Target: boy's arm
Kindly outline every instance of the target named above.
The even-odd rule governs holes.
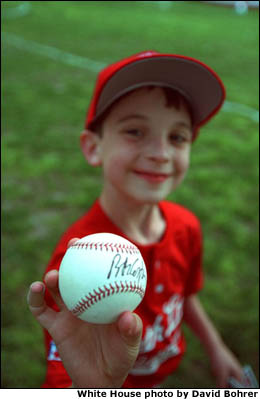
[[[211,363],[212,371],[216,378],[218,386],[223,388],[228,386],[228,379],[232,376],[242,381],[243,376],[243,371],[238,361],[226,346],[213,324],[204,310],[199,300],[196,295],[192,295],[186,298],[184,308],[184,320],[201,342],[209,356]]]

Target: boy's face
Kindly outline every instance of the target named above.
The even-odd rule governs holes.
[[[166,100],[162,89],[158,88],[151,89],[141,88],[127,95],[115,105],[103,123],[102,136],[98,140],[98,151],[104,172],[104,187],[103,194],[106,198],[127,200],[131,200],[140,203],[156,203],[163,199],[181,183],[189,167],[190,151],[192,139],[192,132],[190,116],[184,106],[179,109],[166,106]]]

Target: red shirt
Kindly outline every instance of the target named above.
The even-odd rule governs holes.
[[[166,230],[161,240],[157,243],[142,246],[130,239],[140,250],[144,259],[147,269],[147,287],[144,299],[135,311],[143,320],[143,336],[139,354],[136,362],[122,388],[150,388],[159,384],[177,368],[185,350],[185,341],[181,329],[184,298],[197,292],[202,286],[202,235],[199,221],[191,212],[179,205],[163,200],[158,204],[166,222]],[[46,271],[59,268],[62,259],[66,251],[69,239],[76,237],[81,238],[87,235],[96,233],[107,232],[123,236],[128,239],[108,217],[101,208],[99,201],[96,201],[90,210],[71,226],[62,237],[53,254]],[[45,339],[47,358],[47,369],[46,380],[42,387],[51,388],[63,388],[71,385],[71,381],[64,368],[54,343],[50,335],[45,330]],[[58,310],[50,294],[46,290],[46,300],[48,305]]]

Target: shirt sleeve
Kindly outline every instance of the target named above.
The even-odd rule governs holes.
[[[190,229],[189,233],[190,237],[190,250],[191,248],[190,257],[190,266],[187,281],[185,292],[185,296],[188,296],[194,294],[203,288],[203,279],[204,281],[203,274],[202,264],[203,258],[203,239],[201,227],[200,223],[198,219],[196,219],[195,222]]]

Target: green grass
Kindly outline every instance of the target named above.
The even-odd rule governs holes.
[[[70,224],[87,210],[100,192],[102,182],[100,170],[89,168],[79,149],[79,134],[83,127],[85,115],[96,77],[95,73],[16,48],[2,38],[2,167],[2,332],[2,386],[11,388],[38,387],[44,378],[45,364],[42,331],[27,309],[26,296],[29,284],[41,278],[52,251],[62,233]],[[3,13],[2,30],[41,44],[52,46],[67,52],[105,63],[111,62],[135,52],[150,49],[193,56],[207,63],[217,71],[226,85],[228,101],[244,104],[254,108],[258,108],[258,11],[250,11],[246,16],[237,16],[232,8],[207,6],[198,2],[175,2],[168,11],[161,11],[156,4],[130,1],[56,2],[31,2],[31,11],[21,18],[9,19],[7,10],[23,3],[3,1],[1,5]],[[201,219],[205,239],[204,248],[205,287],[200,296],[203,303],[227,343],[243,364],[248,363],[258,372],[258,124],[242,115],[223,111],[203,129],[193,148],[191,169],[184,183],[170,198],[188,207]],[[167,387],[214,387],[214,381],[209,371],[208,361],[197,340],[186,329],[188,345],[187,355],[177,373],[167,380]]]

